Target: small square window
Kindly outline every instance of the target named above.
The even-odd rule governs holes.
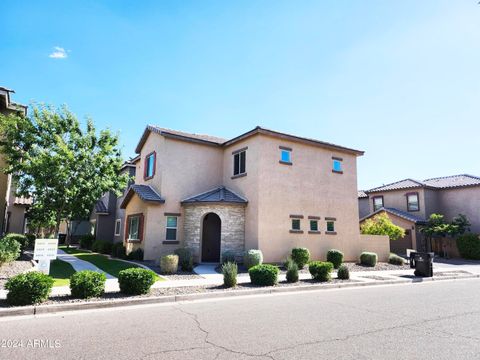
[[[292,219],[292,230],[301,230],[300,224],[300,219]]]
[[[177,217],[175,216],[167,216],[166,223],[166,240],[175,241],[177,238]]]
[[[335,232],[335,222],[333,221],[327,221],[327,232]]]
[[[318,231],[318,220],[310,220],[310,231]]]
[[[283,149],[281,149],[281,157],[280,161],[286,163],[291,163],[291,150]]]
[[[332,168],[333,171],[336,172],[341,173],[343,170],[342,165],[342,161],[338,159],[333,159]]]
[[[384,207],[384,201],[383,196],[375,196],[377,197],[373,197],[373,208],[374,212]]]

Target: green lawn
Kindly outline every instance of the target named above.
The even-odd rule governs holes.
[[[104,255],[97,253],[90,252],[85,250],[80,250],[70,247],[69,249],[65,246],[60,246],[59,248],[67,253],[75,256],[82,260],[87,261],[93,264],[98,267],[98,268],[115,277],[118,277],[118,273],[122,270],[130,268],[136,268],[140,266],[127,262],[120,260],[111,259]],[[156,281],[165,281],[165,279],[161,277],[156,274]]]
[[[56,260],[51,261],[50,267],[50,271],[49,275],[54,279],[54,286],[69,286],[69,277],[75,273],[75,271],[69,263],[56,259]]]

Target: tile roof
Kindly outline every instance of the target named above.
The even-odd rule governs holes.
[[[424,187],[425,185],[424,183],[411,179],[405,179],[399,181],[378,187],[371,189],[366,191],[366,193],[377,192],[405,189]]]
[[[361,219],[360,218],[360,222],[374,216],[375,215],[379,213],[384,211],[391,214],[412,222],[416,224],[423,224],[427,221],[423,218],[408,212],[394,208],[389,207],[385,208],[384,209],[383,207],[371,214]]]
[[[184,203],[197,203],[214,202],[237,203],[247,203],[248,201],[244,198],[236,194],[230,190],[223,186],[222,186],[215,189],[193,196],[186,199],[181,202]]]
[[[95,213],[100,214],[104,214],[108,215],[109,213],[107,208],[103,201],[99,200],[95,205]]]
[[[366,191],[360,190],[358,190],[358,198],[366,198],[369,196],[364,192]]]
[[[442,177],[435,178],[429,179],[422,181],[428,186],[439,188],[451,188],[469,186],[475,186],[480,185],[480,177],[470,175],[466,174],[461,174],[463,175],[458,175]]]
[[[124,210],[128,203],[131,199],[135,193],[142,201],[160,203],[164,203],[165,201],[156,191],[155,189],[148,185],[133,184],[127,191],[125,197],[120,206]]]

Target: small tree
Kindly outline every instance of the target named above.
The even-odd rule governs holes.
[[[376,215],[372,218],[366,220],[361,226],[361,234],[380,235],[387,235],[390,240],[394,241],[399,239],[405,236],[405,230],[402,228],[394,224],[393,223],[385,212],[383,212]]]
[[[466,216],[462,214],[460,214],[453,219],[451,223],[447,223],[444,218],[444,215],[440,214],[431,214],[426,224],[420,227],[420,232],[424,234],[425,237],[427,250],[432,250],[432,242],[433,238],[443,238],[448,236],[453,238],[464,233],[469,230],[470,223]]]
[[[0,151],[4,154],[7,166],[3,171],[12,175],[17,185],[17,195],[33,197],[33,204],[29,213],[35,225],[55,226],[55,232],[57,236],[61,220],[66,220],[69,229],[72,220],[87,218],[96,201],[108,190],[119,193],[126,185],[128,178],[126,174],[119,176],[122,160],[118,144],[118,136],[113,134],[108,130],[101,130],[98,135],[92,120],[88,119],[84,129],[75,116],[65,107],[58,109],[48,106],[35,106],[28,117],[17,115],[0,115],[0,131],[3,136],[0,142]]]

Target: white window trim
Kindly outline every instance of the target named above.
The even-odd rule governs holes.
[[[119,218],[118,219],[117,218],[115,222],[115,226],[114,235],[116,236],[120,236],[121,234],[121,219]],[[118,233],[117,230],[117,223],[118,225]]]
[[[178,235],[178,216],[175,216],[170,215],[166,216],[166,224],[165,228],[166,228],[165,236],[165,240],[168,241],[177,241]],[[175,229],[175,239],[167,239],[168,228],[169,229]],[[168,218],[172,218],[170,217],[176,218],[176,226],[174,227],[168,226]]]

